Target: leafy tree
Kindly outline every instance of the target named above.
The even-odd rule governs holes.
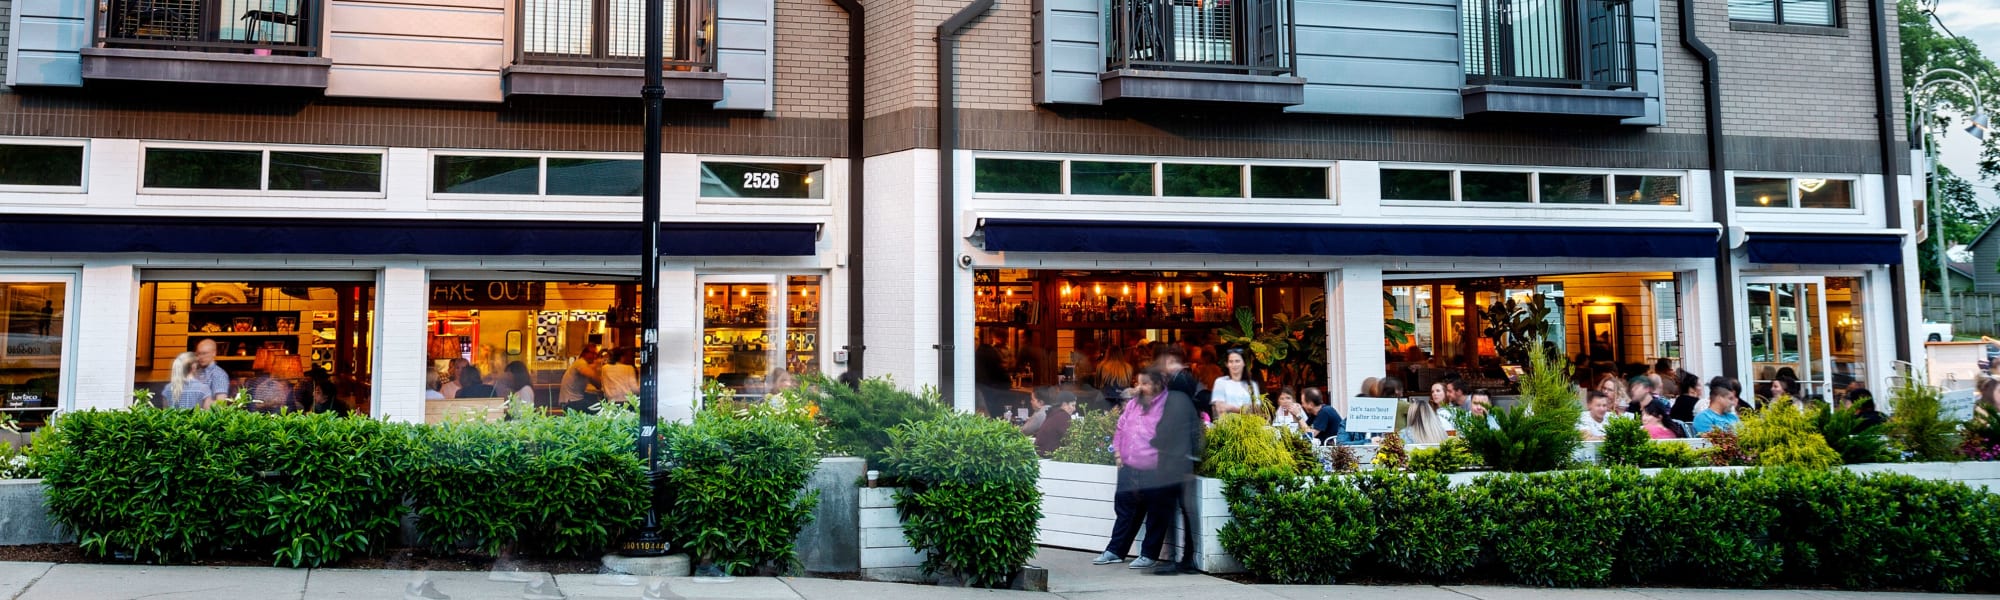
[[[1898,5],[1903,78],[1906,86],[1906,100],[1922,82],[1918,79],[1931,69],[1952,68],[1969,75],[1985,98],[2000,100],[2000,69],[1970,40],[1952,35],[1939,25],[1934,15],[1935,1],[1901,0]],[[1932,234],[1942,236],[1947,248],[1956,243],[1967,243],[2000,215],[2000,210],[1979,206],[1973,184],[1944,168],[1938,167],[1938,195],[1929,206],[1937,207],[1943,230]],[[1958,86],[1938,86],[1932,91],[1947,113],[1934,116],[1934,126],[1950,126],[1955,115],[1972,115],[1977,109],[1971,96]],[[1936,242],[1929,241],[1919,245],[1919,267],[1925,288],[1935,290],[1940,277]],[[1983,177],[2000,175],[2000,134],[1988,138],[1982,150],[1979,173]],[[1980,265],[1981,269],[2000,268],[2000,265]]]

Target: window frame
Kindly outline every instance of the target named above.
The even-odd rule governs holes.
[[[641,161],[643,178],[643,154],[628,153],[548,152],[485,150],[430,149],[425,152],[425,174],[424,187],[427,198],[441,200],[522,201],[528,200],[573,203],[642,202],[643,194],[636,196],[553,195],[547,193],[548,164],[550,159],[596,159]],[[517,158],[536,158],[536,193],[530,194],[461,193],[436,191],[437,159],[446,156]]]
[[[1159,156],[1142,157],[1110,155],[999,152],[978,152],[970,156],[964,166],[968,175],[962,189],[967,198],[992,198],[1046,200],[1076,199],[1096,202],[1223,201],[1255,205],[1298,205],[1302,203],[1326,203],[1330,206],[1340,206],[1339,170],[1337,161]],[[1060,163],[1060,193],[980,192],[974,186],[978,159],[1031,160]],[[1147,164],[1152,166],[1153,188],[1151,195],[1109,195],[1076,193],[1073,184],[1073,162],[1093,162]],[[1166,168],[1167,164],[1235,166],[1239,169],[1239,190],[1236,196],[1178,196],[1166,194]],[[1321,198],[1256,197],[1253,167],[1299,167],[1320,169],[1324,175],[1326,196]]]
[[[83,194],[88,192],[91,173],[92,146],[87,138],[0,137],[0,145],[71,147],[82,148],[80,180],[77,186],[53,186],[0,184],[0,192],[25,192]]]
[[[81,273],[73,269],[50,269],[20,266],[0,268],[0,283],[50,284],[57,283],[64,285],[65,312],[61,334],[62,348],[57,361],[57,386],[59,399],[55,406],[57,414],[80,409],[76,398],[77,376],[81,330],[78,316],[81,296]]]
[[[363,146],[292,145],[272,145],[163,141],[142,141],[139,148],[136,186],[138,194],[164,196],[206,196],[386,199],[391,175],[391,168],[387,147]],[[166,150],[219,151],[255,151],[259,153],[259,166],[258,189],[174,188],[145,186],[146,164],[149,152],[156,149]],[[370,192],[294,190],[271,190],[271,156],[273,152],[327,153],[376,155],[380,160],[381,169],[378,175],[378,191]]]
[[[1741,172],[1730,172],[1728,190],[1730,207],[1735,211],[1759,214],[1816,214],[1857,215],[1867,213],[1861,201],[1863,179],[1860,175],[1847,174]],[[1803,179],[1817,179],[1829,181],[1846,181],[1849,187],[1850,206],[1846,208],[1809,208],[1800,205],[1801,199],[1798,182]],[[1787,181],[1788,200],[1784,206],[1744,206],[1737,203],[1737,179],[1783,179]]]
[[[1772,19],[1768,21],[1740,18],[1731,12],[1727,13],[1728,21],[1732,23],[1743,23],[1789,27],[1804,27],[1830,29],[1845,29],[1845,23],[1842,12],[1844,7],[1841,0],[1826,0],[1830,4],[1831,24],[1789,22],[1785,17],[1785,4],[1792,0],[1773,0],[1773,12]],[[1729,11],[1726,4],[1725,11]]]
[[[1616,181],[1617,176],[1634,176],[1673,177],[1680,180],[1683,191],[1689,176],[1685,171],[1650,169],[1609,169],[1556,166],[1530,167],[1495,165],[1476,165],[1381,162],[1378,167],[1376,178],[1380,197],[1381,171],[1404,170],[1443,172],[1449,173],[1451,198],[1447,200],[1418,200],[1378,198],[1382,206],[1403,207],[1432,207],[1449,206],[1491,208],[1552,208],[1564,210],[1629,210],[1663,212],[1688,212],[1692,210],[1684,194],[1680,196],[1681,201],[1674,205],[1618,203]],[[1529,175],[1529,201],[1524,203],[1468,200],[1464,198],[1462,174],[1468,171],[1486,173],[1525,173]],[[1542,198],[1542,178],[1543,174],[1556,175],[1580,175],[1598,177],[1603,181],[1603,203],[1545,203]]]

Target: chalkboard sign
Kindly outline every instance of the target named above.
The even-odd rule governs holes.
[[[1346,421],[1346,431],[1358,433],[1386,433],[1394,430],[1396,419],[1397,398],[1381,398],[1359,397],[1350,399],[1349,404],[1349,414]]]
[[[545,284],[538,282],[506,281],[438,281],[431,284],[430,307],[434,309],[449,308],[508,309],[541,309],[545,303]]]

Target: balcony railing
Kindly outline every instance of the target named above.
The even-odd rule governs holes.
[[[1189,71],[1271,76],[1288,75],[1294,73],[1295,53],[1292,0],[1109,0],[1108,70],[1127,69]]]
[[[103,47],[287,56],[317,56],[317,0],[106,0],[100,4],[100,25],[96,33],[98,45]]]
[[[517,29],[520,33],[515,64],[616,68],[640,68],[644,60],[644,0],[518,0]],[[665,69],[681,71],[711,71],[714,66],[716,0],[666,0],[666,36],[664,43]]]
[[[1463,55],[1468,85],[1513,85],[1605,90],[1631,89],[1636,83],[1636,63],[1631,0],[1464,0],[1462,11]]]

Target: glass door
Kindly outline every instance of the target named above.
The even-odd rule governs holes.
[[[819,371],[821,277],[817,275],[718,275],[702,277],[700,284],[703,308],[703,325],[699,342],[703,381],[718,381],[740,399],[757,399],[795,385],[797,375]]]
[[[1821,277],[1804,278],[1747,278],[1746,283],[1751,360],[1755,395],[1760,406],[1774,394],[1773,381],[1786,380],[1786,392],[1797,398],[1823,401],[1827,398],[1832,372],[1826,311],[1825,283]]]

